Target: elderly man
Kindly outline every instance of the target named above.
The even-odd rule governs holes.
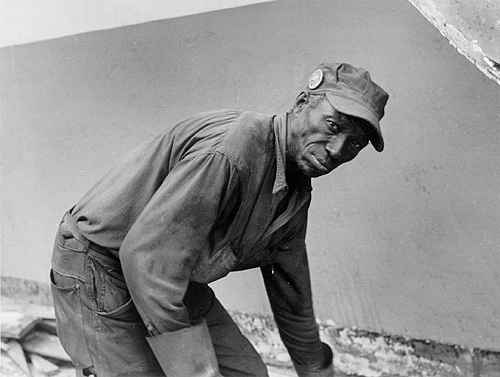
[[[277,325],[299,376],[333,376],[332,350],[320,340],[313,310],[305,240],[308,208],[311,200],[311,178],[324,175],[354,158],[370,141],[377,151],[382,151],[384,145],[379,125],[388,96],[363,69],[343,64],[321,64],[311,75],[306,88],[297,98],[291,112],[275,116],[229,110],[205,113],[183,121],[133,151],[112,168],[64,217],[60,225],[53,253],[51,276],[59,338],[75,365],[84,375],[193,377],[202,376],[267,376],[266,366],[217,299],[208,284],[236,270],[260,268]]]

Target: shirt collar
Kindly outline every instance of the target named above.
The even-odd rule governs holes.
[[[290,125],[290,113],[283,113],[283,114],[275,116],[273,121],[274,125],[276,162],[277,162],[276,176],[273,188],[273,194],[275,194],[282,190],[288,189],[288,185],[286,181],[286,160],[287,142]],[[298,183],[298,191],[304,192],[304,191],[308,192],[312,191],[311,179],[301,174]]]

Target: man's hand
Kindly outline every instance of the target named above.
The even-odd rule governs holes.
[[[324,357],[324,359],[322,364],[318,366],[302,366],[295,364],[294,365],[295,368],[299,377],[334,377],[333,360],[333,354],[330,347],[326,344],[322,342],[322,346]]]

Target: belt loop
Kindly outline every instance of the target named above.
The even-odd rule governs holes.
[[[76,221],[73,217],[70,212],[67,212],[63,218],[63,222],[67,229],[72,233],[73,237],[83,244],[84,248],[83,251],[86,255],[87,254],[89,247],[90,242],[87,238],[82,235],[79,229]]]

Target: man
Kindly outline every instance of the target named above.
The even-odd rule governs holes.
[[[384,145],[379,125],[388,97],[387,93],[371,80],[367,71],[347,64],[322,64],[311,74],[307,87],[297,98],[290,113],[274,116],[229,110],[205,113],[181,122],[135,150],[116,165],[65,215],[59,229],[53,255],[51,277],[60,340],[77,367],[84,375],[111,376],[267,376],[266,368],[259,356],[219,302],[208,284],[236,270],[260,267],[280,335],[289,352],[299,377],[333,376],[332,350],[320,341],[313,311],[305,242],[308,205],[311,199],[311,178],[324,175],[354,158],[370,141],[377,151],[382,151]]]

